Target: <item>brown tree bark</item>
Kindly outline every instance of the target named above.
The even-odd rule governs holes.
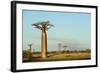
[[[46,31],[42,31],[41,44],[41,54],[42,58],[46,58],[47,56],[47,36]]]

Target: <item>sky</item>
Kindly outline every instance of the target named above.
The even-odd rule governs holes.
[[[32,47],[33,51],[41,51],[41,30],[38,29],[33,27],[32,24],[43,21],[50,21],[50,25],[51,24],[55,26],[53,27],[47,31],[47,37],[48,51],[55,51],[59,50],[58,44],[61,43],[61,49],[63,50],[65,45],[67,46],[66,50],[79,50],[90,49],[91,47],[91,43],[90,45],[91,41],[91,14],[87,13],[71,12],[64,12],[48,11],[41,11],[37,10],[39,11],[33,10],[23,10],[22,15],[23,15],[22,18],[23,24],[22,22],[23,26],[23,38],[22,36],[23,42],[23,49],[29,49],[29,48],[28,44],[32,44]]]

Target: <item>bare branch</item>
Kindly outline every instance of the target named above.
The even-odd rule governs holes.
[[[42,26],[41,28],[40,26],[36,24],[32,24],[33,27],[34,25],[36,29],[37,28],[41,30],[42,30]]]
[[[39,22],[31,25],[36,27],[34,28],[37,28],[41,30],[45,30],[43,29],[47,30],[51,28],[52,27],[54,27],[54,25],[50,24],[50,21],[42,21],[44,22]]]

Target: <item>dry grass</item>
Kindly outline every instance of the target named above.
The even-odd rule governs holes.
[[[43,59],[42,57],[41,59],[41,53],[34,53],[33,51],[32,56],[30,61],[28,58],[24,58],[23,61],[24,62],[36,62],[49,61],[55,61],[68,60],[82,60],[91,59],[91,52],[86,52],[88,51],[84,52],[48,52],[47,54],[47,58]]]

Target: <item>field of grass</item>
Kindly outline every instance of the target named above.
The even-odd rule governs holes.
[[[43,59],[42,57],[41,59],[41,53],[39,52],[32,52],[31,55],[28,51],[26,56],[25,54],[23,57],[23,62],[37,62],[50,61],[57,61],[70,60],[84,60],[91,59],[91,51],[89,50],[85,50],[87,51],[67,51],[55,52],[57,51],[49,52],[47,54],[47,58]]]

